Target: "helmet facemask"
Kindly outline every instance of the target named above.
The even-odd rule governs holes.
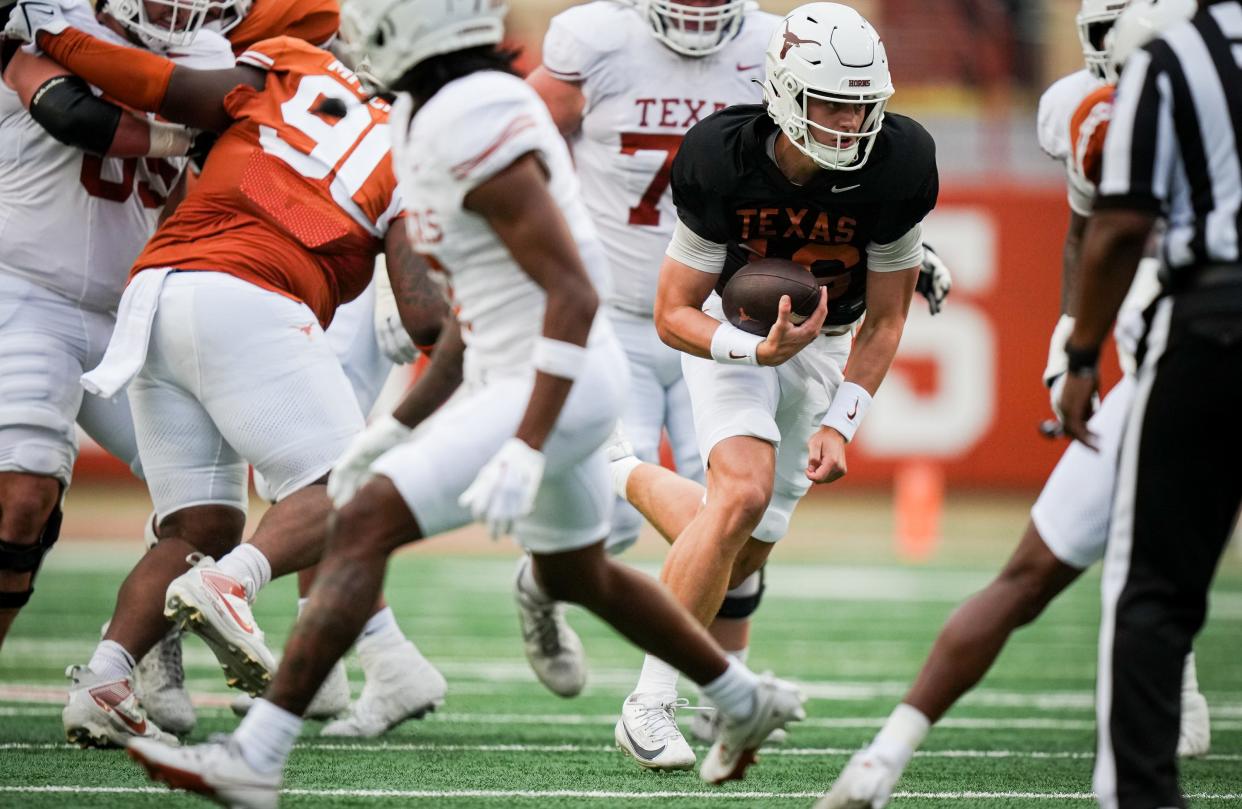
[[[204,23],[210,4],[209,0],[109,0],[106,10],[117,22],[134,35],[148,48],[159,51],[191,44]],[[148,4],[159,10],[154,19],[148,11]]]
[[[642,0],[641,10],[645,15],[655,37],[672,50],[685,56],[700,57],[716,52],[725,46],[736,34],[740,28],[748,0],[725,0],[718,5],[706,6],[695,6],[680,0]]]
[[[209,0],[207,20],[204,26],[221,34],[226,34],[242,22],[249,12],[252,5],[252,0]]]
[[[1087,68],[1093,75],[1102,80],[1106,80],[1106,69],[1110,58],[1107,35],[1127,4],[1127,0],[1086,0],[1076,18],[1078,36]]]

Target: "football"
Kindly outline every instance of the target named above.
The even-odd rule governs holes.
[[[777,318],[780,299],[784,294],[790,297],[792,308],[791,313],[793,321],[798,323],[815,312],[820,296],[820,286],[810,271],[802,265],[785,259],[765,258],[750,263],[738,270],[727,283],[722,296],[724,313],[730,323],[751,334],[767,335]]]

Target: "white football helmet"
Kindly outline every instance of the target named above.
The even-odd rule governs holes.
[[[253,0],[209,0],[208,5],[209,9],[205,26],[221,34],[226,34],[242,22],[249,12],[253,4]]]
[[[353,55],[355,64],[366,63],[372,75],[385,86],[390,86],[412,68],[432,56],[500,42],[504,33],[504,18],[508,9],[507,0],[343,0],[341,14],[341,34]]]
[[[1118,18],[1106,39],[1109,57],[1105,67],[1105,80],[1112,84],[1117,82],[1125,62],[1134,52],[1144,46],[1161,33],[1176,24],[1192,18],[1197,9],[1197,0],[1137,0],[1131,2]]]
[[[190,44],[204,23],[211,0],[108,0],[104,10],[126,29],[131,32],[149,49],[161,51]]]
[[[1121,13],[1128,4],[1129,0],[1082,0],[1079,13],[1076,18],[1078,34],[1086,65],[1089,71],[1101,80],[1106,79],[1105,70],[1108,63],[1108,50],[1106,36]]]
[[[826,170],[855,171],[864,165],[883,124],[885,105],[894,92],[883,43],[870,23],[852,8],[838,3],[820,2],[800,6],[784,18],[773,35],[766,51],[764,93],[768,114],[798,149]],[[867,106],[859,132],[840,131],[814,123],[808,116],[808,99]]]
[[[751,0],[699,0],[693,3],[686,0],[638,0],[638,10],[643,14],[657,39],[672,50],[685,56],[698,57],[710,54],[722,48],[735,36],[741,25],[744,14]]]

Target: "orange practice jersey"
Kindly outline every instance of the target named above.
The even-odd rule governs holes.
[[[199,182],[167,221],[159,228],[134,266],[133,273],[156,267],[220,271],[305,302],[326,328],[338,306],[358,296],[371,280],[374,262],[390,224],[402,213],[390,156],[389,106],[378,99],[369,101],[356,78],[331,54],[293,38],[283,37],[259,43],[237,61],[267,71],[266,85],[260,90],[241,84],[227,95],[224,106],[235,120],[213,147]],[[328,98],[344,103],[347,114],[339,118],[318,110]]]
[[[232,46],[235,54],[239,55],[261,41],[282,36],[294,37],[320,47],[326,45],[337,33],[339,26],[340,8],[338,0],[255,0],[246,17],[226,35]]]
[[[1093,186],[1098,186],[1101,176],[1104,145],[1112,112],[1115,87],[1110,84],[1096,89],[1085,97],[1071,117],[1070,126],[1070,144],[1073,170]]]

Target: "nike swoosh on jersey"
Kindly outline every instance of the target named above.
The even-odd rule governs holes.
[[[738,72],[745,72],[757,69],[763,66],[763,63],[759,63],[752,65],[744,65],[739,63],[735,66]]]
[[[629,732],[623,721],[622,726],[626,736],[636,755],[648,761],[652,760],[666,749],[667,743],[659,748],[654,750],[648,750],[637,743]]]
[[[861,187],[861,184],[849,185],[851,186],[840,187],[833,185],[830,190],[834,193],[840,193],[852,190]]]

